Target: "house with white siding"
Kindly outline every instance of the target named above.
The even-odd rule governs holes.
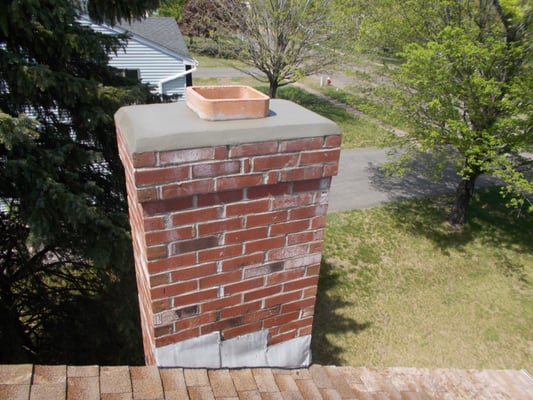
[[[93,30],[105,33],[116,34],[128,33],[130,37],[124,49],[118,51],[117,55],[112,55],[109,64],[114,67],[122,70],[125,74],[139,78],[141,82],[150,84],[155,92],[167,95],[178,95],[180,100],[184,99],[186,86],[192,85],[191,73],[196,69],[198,63],[189,53],[178,26],[174,18],[170,17],[148,17],[139,21],[126,22],[113,26],[102,24],[94,24],[88,17],[82,19],[81,23],[89,25]]]

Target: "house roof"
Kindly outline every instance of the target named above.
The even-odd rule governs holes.
[[[196,64],[196,61],[191,57],[179,28],[174,18],[170,17],[148,17],[142,20],[133,20],[130,22],[125,21],[115,26],[123,30],[127,31],[136,36],[140,37],[181,56],[186,61]]]
[[[264,368],[224,369],[215,370],[171,368],[161,368],[146,366],[69,366],[61,365],[49,366],[25,364],[21,365],[0,365],[0,399],[80,399],[194,399],[299,399],[303,400],[336,399],[503,399],[523,400],[533,399],[533,378],[523,370],[481,370],[341,367],[314,365],[308,368],[291,370]]]

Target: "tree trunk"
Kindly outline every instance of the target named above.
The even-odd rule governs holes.
[[[467,217],[467,210],[471,199],[473,195],[476,181],[480,173],[472,173],[462,179],[456,189],[455,202],[451,212],[449,221],[452,226],[462,226],[466,223]]]
[[[272,99],[276,98],[276,95],[278,87],[278,82],[276,81],[270,80],[269,85],[269,97]]]

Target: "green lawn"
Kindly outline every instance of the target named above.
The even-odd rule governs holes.
[[[338,125],[343,135],[342,144],[343,149],[370,147],[386,147],[396,145],[400,143],[400,139],[388,130],[367,119],[356,116],[335,105],[328,101],[295,86],[286,86],[278,89],[277,98],[290,100],[332,120]],[[194,78],[194,85],[215,85],[238,84],[252,86],[266,93],[268,92],[268,87],[250,77],[235,77],[231,78]]]
[[[313,345],[314,362],[341,365],[482,368],[526,368],[533,371],[533,215],[516,216],[516,212],[501,206],[496,192],[483,192],[473,204],[468,226],[463,231],[451,231],[445,223],[451,198],[438,198],[397,203],[371,209],[329,214],[317,305]]]

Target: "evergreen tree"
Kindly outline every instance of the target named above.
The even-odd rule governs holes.
[[[138,18],[157,7],[158,0],[91,0],[87,2],[70,0],[7,0],[0,4],[0,317],[0,362],[134,363],[141,360],[136,293],[123,173],[117,152],[113,114],[122,105],[155,100],[147,87],[118,75],[107,63],[109,55],[123,45],[126,38],[98,33],[77,22],[83,13],[88,13],[93,21],[112,24],[122,19]]]

